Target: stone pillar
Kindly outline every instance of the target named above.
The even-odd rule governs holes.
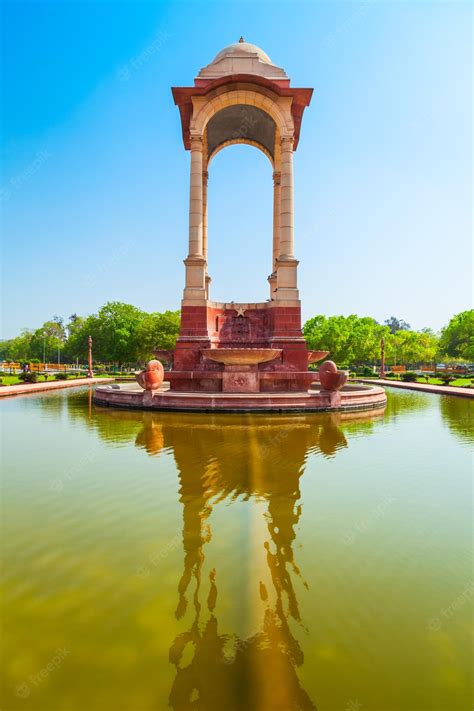
[[[299,296],[297,288],[297,267],[298,263],[294,255],[294,217],[293,194],[293,137],[282,137],[281,142],[281,176],[280,199],[280,237],[279,254],[276,265],[277,283],[275,294],[275,299],[279,301],[299,301]]]
[[[208,219],[207,198],[208,176],[208,172],[203,170],[202,175],[202,230],[203,256],[207,263],[208,257]]]
[[[206,291],[206,298],[209,299],[209,290],[211,279],[208,273],[208,201],[207,197],[208,193],[208,171],[204,170],[202,174],[202,202],[203,218],[202,222],[203,236],[203,257],[206,263],[205,287]]]
[[[189,256],[203,256],[203,174],[202,165],[203,161],[202,150],[202,138],[193,136],[191,139],[191,157],[190,180],[190,196],[189,219]]]
[[[272,267],[270,276],[267,278],[270,285],[270,299],[274,298],[277,285],[276,268],[277,261],[280,253],[280,203],[281,181],[281,173],[277,170],[273,174],[274,191],[273,189],[273,238],[272,261]]]
[[[189,254],[184,262],[186,267],[186,280],[184,292],[184,302],[204,301],[206,297],[205,286],[205,274],[206,264],[203,254],[203,152],[201,136],[191,136],[190,196],[189,219]]]
[[[281,138],[281,195],[280,199],[281,203],[280,218],[280,242],[279,259],[294,258],[294,218],[293,195],[293,138]]]
[[[280,254],[280,212],[281,208],[280,204],[281,186],[281,172],[274,172],[273,175],[274,186],[273,207],[273,244],[272,267],[272,274],[275,270],[276,262]]]

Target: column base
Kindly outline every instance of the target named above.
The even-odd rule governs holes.
[[[288,302],[297,302],[299,306],[299,290],[296,288],[291,288],[277,287],[272,298],[276,301]]]
[[[186,287],[183,291],[183,301],[186,302],[186,305],[200,305],[206,302],[206,290],[203,288],[191,288]]]
[[[282,256],[277,259],[275,272],[277,280],[277,287],[274,296],[275,300],[280,301],[299,301],[299,293],[297,287],[297,272],[298,260],[293,257],[288,257]]]
[[[202,256],[190,255],[184,260],[185,268],[185,288],[183,294],[183,300],[190,301],[198,301],[205,302],[206,298],[206,274],[207,262]]]

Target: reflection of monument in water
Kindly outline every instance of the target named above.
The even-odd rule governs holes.
[[[189,708],[194,697],[200,700],[199,709],[314,709],[314,705],[300,683],[296,670],[304,661],[301,648],[290,627],[290,620],[302,624],[293,578],[301,576],[294,554],[295,529],[301,515],[299,481],[304,469],[307,451],[317,445],[320,433],[326,428],[311,428],[301,420],[286,424],[278,423],[237,427],[229,424],[227,428],[198,429],[191,441],[180,432],[172,444],[180,476],[180,496],[183,507],[184,570],[178,585],[177,618],[182,617],[188,604],[194,607],[194,618],[190,628],[176,638],[170,649],[170,660],[176,667],[176,676],[170,695],[170,706],[175,709]],[[219,570],[211,570],[209,583],[201,578],[206,546],[212,535],[209,523],[213,501],[236,496],[264,498],[267,505],[266,518],[268,533],[264,546],[273,590],[268,590],[262,580],[253,580],[249,583],[257,589],[265,608],[259,631],[245,639],[219,634],[218,609]],[[336,436],[333,449],[346,442],[339,429],[325,422]],[[184,667],[181,662],[187,645],[192,645],[192,661]],[[216,438],[232,442],[229,453],[222,447],[216,446]],[[217,457],[209,474],[209,451]],[[170,442],[165,426],[164,441]]]
[[[170,706],[174,709],[252,709],[267,710],[314,709],[315,705],[301,685],[297,671],[304,662],[303,652],[292,628],[296,624],[304,630],[299,608],[296,583],[307,587],[295,556],[296,529],[302,514],[299,483],[309,454],[319,452],[328,457],[334,456],[340,448],[349,446],[340,424],[348,417],[362,419],[362,414],[345,415],[338,413],[317,416],[259,417],[208,416],[196,422],[196,415],[163,415],[142,413],[142,428],[136,437],[136,444],[155,456],[163,449],[173,452],[179,473],[181,502],[183,506],[183,570],[178,583],[176,618],[181,619],[191,612],[191,622],[186,630],[177,636],[170,647],[170,661],[177,669],[170,695]],[[258,631],[248,637],[219,633],[219,567],[204,575],[206,547],[212,540],[211,518],[214,507],[225,500],[246,499],[251,497],[264,502],[266,534],[263,546],[270,587],[258,578],[248,580],[254,594],[259,594],[263,610]]]

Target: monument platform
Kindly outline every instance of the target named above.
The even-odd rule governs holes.
[[[314,384],[308,391],[287,393],[230,393],[182,392],[170,390],[168,383],[164,383],[160,389],[155,391],[144,390],[137,384],[114,384],[100,385],[95,390],[94,399],[95,405],[163,411],[206,412],[210,411],[231,412],[318,412],[332,411],[381,410],[386,406],[386,395],[384,389],[378,386],[366,385],[347,385],[337,392],[323,391],[318,384]]]

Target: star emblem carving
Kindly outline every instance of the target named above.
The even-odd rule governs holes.
[[[237,312],[237,317],[244,317],[245,315],[245,309],[241,306],[237,306],[239,307],[235,307],[235,309]]]

